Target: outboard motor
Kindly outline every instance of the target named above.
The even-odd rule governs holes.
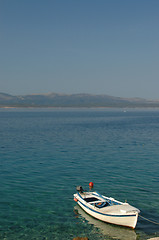
[[[78,192],[83,193],[84,190],[83,190],[82,186],[77,186],[76,189]]]

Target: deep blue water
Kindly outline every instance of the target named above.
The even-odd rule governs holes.
[[[159,110],[131,110],[123,111],[123,109],[0,109],[0,239],[11,240],[22,240],[67,239],[72,240],[75,236],[86,237],[90,240],[107,239],[117,239],[126,240],[145,239],[152,237],[159,236],[159,225],[144,220],[140,217],[135,231],[129,229],[100,222],[90,217],[77,207],[73,199],[73,194],[77,185],[81,185],[87,189],[90,181],[94,182],[95,189],[104,195],[113,197],[121,201],[126,201],[141,210],[141,215],[159,223]]]

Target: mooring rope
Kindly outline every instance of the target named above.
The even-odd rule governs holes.
[[[143,219],[148,221],[154,224],[155,224],[159,225],[159,222],[156,222],[144,217],[140,215],[138,216],[142,218],[143,218]]]

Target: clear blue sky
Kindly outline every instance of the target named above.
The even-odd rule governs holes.
[[[141,97],[151,99],[159,99],[159,0],[42,0],[0,0],[0,91],[14,95],[22,94],[56,92],[61,93],[82,93],[105,94],[122,97]]]

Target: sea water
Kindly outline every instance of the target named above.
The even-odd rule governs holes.
[[[145,239],[152,237],[159,236],[159,225],[147,221],[140,217],[135,230],[103,223],[91,217],[78,207],[73,200],[73,194],[77,185],[82,185],[84,189],[88,189],[88,185],[91,180],[94,184],[94,189],[104,195],[113,197],[120,201],[126,201],[141,210],[141,215],[155,222],[159,222],[159,110],[111,109],[0,109],[0,239],[11,240],[49,240],[72,239],[76,237],[87,237],[91,240],[106,239],[117,239],[126,240]]]

